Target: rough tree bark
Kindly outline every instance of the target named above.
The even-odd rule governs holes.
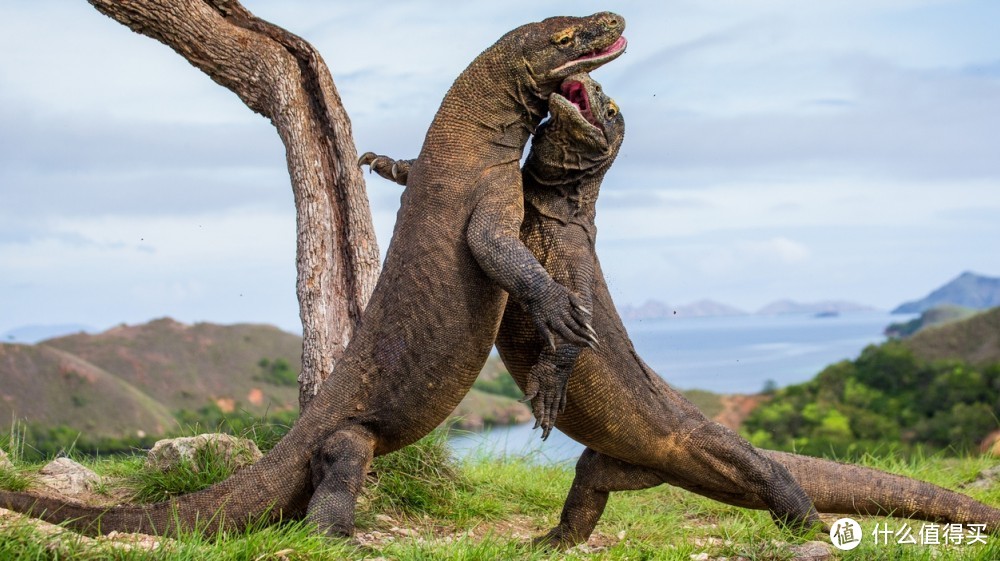
[[[357,156],[350,125],[331,76],[319,53],[308,42],[250,13],[237,0],[87,0],[99,11],[139,33],[163,42],[215,81],[236,93],[247,106],[271,120],[284,143],[297,211],[297,288],[303,332],[302,371],[300,375],[300,408],[304,408],[331,372],[356,327],[379,274],[379,255],[362,173],[356,164]]]

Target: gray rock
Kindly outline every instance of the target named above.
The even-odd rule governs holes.
[[[834,549],[831,544],[820,541],[811,541],[796,545],[788,548],[793,555],[793,559],[797,561],[826,561],[834,559]]]
[[[146,468],[164,471],[172,470],[184,463],[189,463],[196,472],[199,468],[200,460],[206,454],[213,454],[223,459],[234,471],[250,465],[262,458],[262,453],[253,441],[224,434],[203,434],[190,437],[159,440],[147,454]]]
[[[14,467],[12,463],[8,457],[7,453],[0,448],[0,470],[4,470],[13,469]]]
[[[76,496],[92,490],[101,482],[101,477],[88,468],[68,458],[58,458],[42,467],[39,471],[38,482],[61,494],[68,496]]]
[[[994,486],[1000,478],[1000,465],[996,465],[980,472],[977,476],[975,480],[965,485],[966,488],[979,489],[988,489]]]

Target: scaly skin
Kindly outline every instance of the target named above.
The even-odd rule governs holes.
[[[403,196],[385,265],[361,324],[333,373],[290,432],[261,461],[209,489],[157,504],[99,508],[22,493],[0,492],[0,505],[87,533],[130,532],[169,534],[195,529],[207,534],[244,528],[248,522],[305,514],[331,536],[352,533],[356,499],[373,456],[388,453],[414,442],[440,424],[472,386],[492,346],[509,293],[530,312],[532,326],[584,345],[589,339],[585,317],[572,294],[553,280],[517,238],[523,199],[518,162],[529,135],[547,111],[546,100],[568,74],[601,66],[624,52],[623,18],[608,12],[582,18],[552,18],[512,30],[473,61],[450,88],[428,132],[419,160],[413,166],[411,189]]]
[[[558,526],[538,540],[562,548],[587,539],[599,519],[611,491],[646,488],[666,482],[732,505],[770,510],[776,519],[801,523],[815,520],[802,503],[802,489],[820,513],[879,514],[958,523],[984,523],[992,533],[1000,529],[1000,511],[965,496],[924,482],[873,469],[793,454],[756,449],[735,433],[711,421],[639,359],[615,309],[594,252],[596,199],[603,175],[616,156],[623,137],[624,124],[613,103],[600,93],[596,85],[587,85],[592,113],[605,131],[601,131],[566,109],[555,95],[550,101],[553,118],[537,132],[523,172],[526,213],[520,236],[556,280],[577,291],[593,308],[593,324],[601,345],[588,349],[561,343],[554,352],[531,331],[531,321],[517,305],[508,305],[497,342],[503,360],[526,396],[537,390],[558,393],[569,375],[566,410],[558,415],[556,426],[588,447],[577,464],[576,475]],[[373,172],[405,184],[409,162],[374,156]],[[536,419],[552,418],[553,411],[535,408]],[[588,84],[584,78],[572,77],[568,80]]]

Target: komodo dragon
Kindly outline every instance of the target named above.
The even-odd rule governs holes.
[[[519,162],[529,136],[547,112],[547,99],[571,73],[592,70],[625,52],[624,19],[608,11],[585,17],[557,17],[516,28],[478,56],[450,87],[427,133],[420,158],[411,171],[411,188],[403,196],[384,267],[360,325],[334,371],[288,434],[260,462],[205,490],[151,505],[125,505],[103,508],[23,493],[0,492],[0,506],[46,519],[86,533],[131,532],[174,534],[183,529],[207,533],[244,528],[250,521],[302,515],[333,536],[353,533],[355,504],[373,455],[386,454],[413,442],[439,425],[470,389],[491,349],[509,293],[527,308],[541,330],[587,344],[586,316],[572,294],[554,281],[518,239],[523,200]]]
[[[557,427],[588,447],[577,464],[576,475],[558,526],[539,540],[562,548],[586,539],[594,529],[611,491],[646,488],[666,482],[729,504],[753,508],[768,508],[780,520],[772,500],[774,480],[783,481],[789,472],[805,490],[819,512],[853,514],[886,514],[955,523],[983,523],[994,533],[1000,528],[1000,510],[931,484],[869,468],[788,453],[756,449],[732,431],[705,418],[699,410],[646,365],[636,353],[612,301],[595,253],[595,204],[602,178],[617,154],[624,132],[624,122],[616,107],[586,75],[568,78],[562,89],[566,98],[554,94],[550,100],[551,119],[537,130],[523,172],[526,214],[520,236],[556,280],[579,292],[593,307],[593,323],[601,345],[592,349],[560,344],[554,352],[533,333],[530,319],[517,304],[509,302],[497,341],[503,361],[528,398],[537,391],[561,392],[571,365],[565,410],[557,418]],[[405,184],[410,162],[367,153],[362,160],[383,177]],[[557,411],[535,407],[536,420],[550,419]]]

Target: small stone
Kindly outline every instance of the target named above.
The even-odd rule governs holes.
[[[390,516],[383,514],[376,514],[375,517],[376,521],[384,523],[395,523],[394,519]]]
[[[0,470],[4,470],[13,469],[14,467],[8,456],[6,452],[0,449]]]
[[[707,552],[703,552],[696,554],[692,554],[689,556],[692,561],[708,561],[710,557]]]
[[[416,537],[420,533],[413,529],[409,528],[401,528],[394,525],[389,531],[395,534],[410,537]]]
[[[62,457],[57,459],[42,467],[39,471],[38,481],[53,490],[67,496],[75,496],[94,489],[102,480],[96,473],[82,465],[68,458]]]
[[[789,547],[789,551],[793,554],[793,559],[797,561],[826,561],[834,559],[834,553],[832,544],[819,541],[810,541],[798,545]]]
[[[259,460],[263,455],[253,441],[225,434],[202,434],[197,436],[159,440],[148,453],[146,463],[147,468],[163,471],[168,471],[177,467],[184,463],[190,463],[196,472],[198,469],[198,458],[202,450],[213,452],[225,460],[234,471],[250,465]]]
[[[965,485],[965,487],[975,489],[988,489],[995,485],[1000,477],[1000,465],[996,465],[980,472],[977,476],[975,480]],[[1000,439],[996,442],[1000,443]]]
[[[616,536],[618,540],[624,540],[626,536],[626,531],[624,530],[622,530],[618,532]]]

